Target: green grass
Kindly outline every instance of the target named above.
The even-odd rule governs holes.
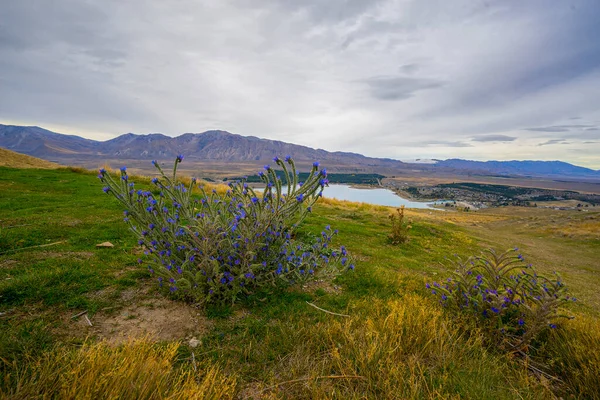
[[[169,380],[191,384],[188,374],[219,368],[210,386],[227,385],[227,396],[246,398],[547,398],[553,395],[593,398],[600,392],[600,385],[595,378],[600,371],[599,264],[600,240],[594,235],[598,214],[512,209],[467,214],[408,210],[406,218],[411,225],[408,242],[397,247],[388,243],[390,209],[329,200],[316,207],[299,232],[299,237],[318,234],[328,224],[340,231],[335,243],[346,245],[356,260],[356,271],[337,278],[335,282],[285,290],[267,289],[253,294],[235,306],[200,309],[177,304],[200,318],[194,332],[177,336],[183,343],[161,368],[169,369]],[[103,375],[106,360],[117,360],[129,347],[79,347],[97,337],[111,339],[112,332],[99,331],[102,322],[128,312],[123,323],[134,322],[140,309],[159,309],[154,283],[136,260],[143,256],[122,218],[122,210],[113,198],[103,194],[95,175],[72,169],[46,170],[0,169],[0,345],[0,397],[60,396],[51,355],[59,354],[68,361],[64,374],[84,367]],[[518,245],[542,272],[559,269],[573,293],[582,300],[566,310],[578,317],[531,350],[535,364],[561,381],[540,379],[517,358],[512,358],[484,346],[479,332],[469,321],[446,314],[424,289],[424,282],[447,275],[447,258],[476,254],[484,247],[493,246],[504,249]],[[158,339],[147,339],[154,350],[143,347],[147,358],[156,361],[167,344]],[[95,326],[89,329],[70,317],[86,309]],[[559,218],[568,218],[569,236],[562,236],[561,225]],[[332,312],[349,315],[343,318],[314,309],[307,301]],[[116,245],[112,249],[94,247],[105,240]],[[201,340],[195,348],[187,345],[191,335]],[[578,226],[585,227],[585,234],[578,235]],[[135,370],[143,375],[143,364]],[[68,385],[80,385],[67,379]]]

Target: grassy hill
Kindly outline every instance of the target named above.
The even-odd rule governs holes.
[[[407,217],[411,220],[410,241],[400,247],[388,244],[389,208],[322,199],[298,235],[317,235],[326,223],[339,230],[338,243],[344,243],[356,259],[356,270],[331,282],[320,282],[286,290],[255,293],[236,306],[199,308],[172,300],[159,293],[144,264],[137,264],[143,253],[122,219],[122,209],[112,197],[104,195],[94,174],[71,169],[48,170],[0,168],[0,383],[0,397],[15,398],[173,398],[458,398],[495,399],[567,397],[597,398],[600,388],[600,290],[600,213],[523,208],[507,208],[468,213],[408,210]],[[559,271],[578,302],[569,304],[566,312],[577,316],[534,344],[529,363],[486,346],[477,327],[444,311],[424,287],[425,282],[448,276],[448,257],[473,255],[488,247],[504,249],[520,246],[523,253],[541,272]],[[316,309],[307,302],[329,311],[347,316],[332,315]],[[95,247],[106,240],[115,246],[110,248]]]
[[[0,167],[25,168],[53,169],[61,167],[60,165],[55,163],[19,153],[8,150],[0,147]]]

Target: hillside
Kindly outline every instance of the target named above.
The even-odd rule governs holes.
[[[171,398],[268,399],[282,398],[355,399],[427,399],[450,398],[490,399],[597,398],[600,388],[600,278],[598,262],[600,213],[523,208],[503,208],[470,213],[405,210],[412,226],[408,243],[398,247],[388,243],[390,208],[335,201],[319,201],[298,232],[299,238],[316,238],[327,224],[340,231],[331,246],[344,243],[356,263],[356,269],[333,280],[255,292],[234,305],[207,308],[174,300],[159,290],[156,278],[149,275],[146,256],[123,218],[123,206],[103,192],[95,175],[68,170],[29,170],[0,167],[0,361],[0,398],[80,398],[83,393],[96,393],[90,398],[154,398],[143,389]],[[565,312],[577,318],[564,321],[534,348],[539,350],[529,364],[516,354],[507,356],[483,341],[480,329],[444,309],[424,284],[450,275],[449,257],[475,255],[484,248],[508,249],[516,246],[540,273],[560,272],[575,302],[565,303]],[[97,248],[96,244],[109,240],[113,248]],[[142,189],[148,186],[132,177]]]
[[[0,166],[4,167],[21,168],[33,168],[52,169],[60,167],[60,165],[49,161],[11,151],[0,147]]]

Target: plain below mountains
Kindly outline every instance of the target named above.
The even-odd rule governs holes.
[[[413,171],[417,169],[426,173],[439,173],[476,174],[506,176],[559,177],[591,179],[600,179],[600,172],[559,161],[494,161],[482,162],[457,159],[437,160],[433,163],[410,163],[391,159],[366,157],[360,154],[347,152],[332,152],[283,142],[240,135],[218,130],[213,130],[200,133],[186,133],[177,137],[171,137],[158,133],[141,135],[128,133],[106,141],[96,141],[73,135],[60,134],[39,127],[6,125],[0,125],[0,147],[47,160],[64,164],[100,163],[104,160],[135,160],[139,161],[162,160],[172,161],[177,154],[184,154],[187,160],[201,162],[215,162],[240,163],[261,165],[270,162],[276,156],[290,155],[300,164],[307,164],[317,160],[338,171],[350,171],[375,172],[392,174],[396,171]]]

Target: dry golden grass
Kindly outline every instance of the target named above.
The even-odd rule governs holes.
[[[145,339],[129,341],[121,347],[115,348],[105,343],[88,344],[75,351],[62,348],[48,353],[25,368],[16,365],[12,375],[5,376],[5,380],[14,382],[9,392],[0,393],[0,397],[10,399],[43,399],[48,398],[73,399],[232,399],[236,386],[235,378],[224,375],[219,368],[207,366],[196,370],[189,368],[184,369],[173,366],[179,347],[179,343],[172,343],[164,347],[159,347]]]
[[[60,167],[60,165],[55,163],[44,160],[12,151],[0,147],[0,166],[14,168],[30,168],[51,169],[55,169]]]
[[[461,397],[482,398],[492,395],[496,398],[536,398],[551,397],[550,391],[524,371],[520,372],[509,368],[503,357],[486,351],[476,330],[468,332],[449,318],[428,298],[410,294],[400,299],[388,301],[369,299],[355,303],[349,311],[351,318],[331,317],[328,321],[315,324],[307,320],[283,331],[290,341],[301,343],[285,356],[274,369],[278,373],[271,382],[256,383],[254,390],[265,398],[330,399],[394,398],[401,399],[448,399]],[[252,343],[253,347],[270,346],[266,343]],[[507,386],[508,381],[518,385]]]
[[[567,322],[563,329],[552,332],[552,340],[548,341],[546,348],[546,354],[542,362],[550,366],[555,373],[563,375],[563,385],[566,390],[579,398],[600,399],[600,323],[598,319],[583,315],[579,315],[574,319]]]

